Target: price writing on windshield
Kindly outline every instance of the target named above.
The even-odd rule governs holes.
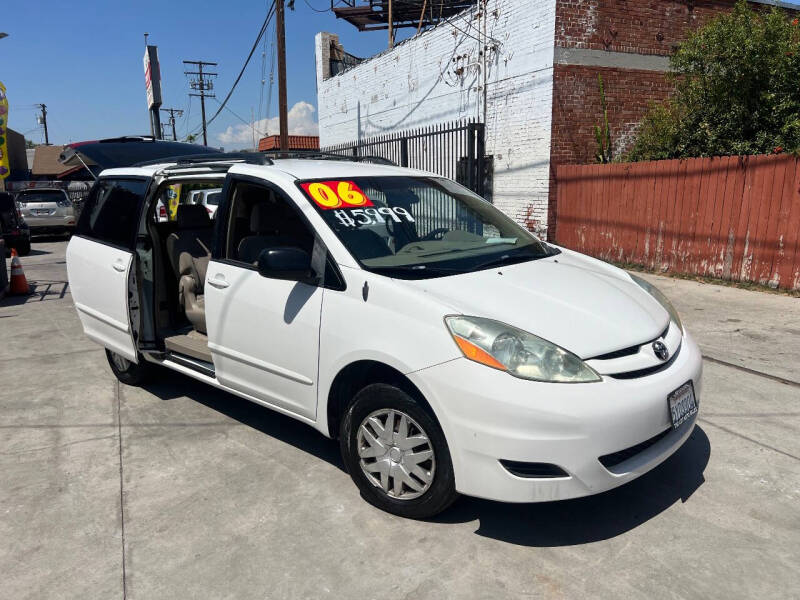
[[[339,180],[333,180],[320,182],[300,183],[301,187],[314,202],[323,210],[335,209],[373,207],[373,203],[353,181]]]
[[[351,227],[384,224],[390,220],[399,223],[403,221],[410,222],[414,222],[414,218],[409,211],[401,207],[384,207],[376,208],[372,208],[345,210],[335,210],[333,214],[338,223],[345,227]]]

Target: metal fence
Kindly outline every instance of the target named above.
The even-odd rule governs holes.
[[[402,166],[433,172],[457,181],[490,201],[491,179],[491,157],[484,156],[484,124],[472,121],[458,121],[364,139],[358,142],[325,147],[324,151],[342,155],[363,156],[377,156],[388,159]],[[441,230],[463,230],[482,235],[481,220],[446,194],[425,186],[409,190],[414,196],[414,210],[415,225],[419,234],[423,236]]]
[[[483,123],[472,121],[457,121],[422,128],[362,139],[358,141],[325,147],[323,151],[344,155],[361,156],[379,156],[390,160],[401,166],[430,171],[455,180],[491,201],[491,157],[485,156],[485,127]]]

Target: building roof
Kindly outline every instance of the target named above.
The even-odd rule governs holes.
[[[319,136],[288,135],[288,142],[289,145],[288,150],[319,150]],[[258,145],[258,151],[267,151],[280,149],[280,135],[272,135],[260,139]]]
[[[32,172],[33,176],[56,176],[72,168],[64,166],[59,160],[60,155],[64,148],[59,145],[50,146],[40,145],[35,148]]]

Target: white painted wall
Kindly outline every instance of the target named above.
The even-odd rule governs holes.
[[[318,108],[321,147],[461,119],[474,118],[486,122],[486,153],[494,156],[494,178],[493,195],[495,204],[518,221],[541,233],[546,229],[549,176],[555,22],[555,0],[487,0],[485,15],[478,7],[415,37],[337,76],[325,79],[330,34],[318,34],[316,39]],[[484,74],[480,49],[484,26],[487,33],[486,104],[483,97]]]

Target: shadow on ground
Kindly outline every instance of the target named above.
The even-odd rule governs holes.
[[[573,500],[533,504],[509,504],[464,497],[431,522],[443,524],[478,522],[477,535],[519,545],[539,547],[552,547],[590,543],[615,537],[633,529],[655,517],[679,501],[684,502],[705,482],[703,474],[711,453],[709,440],[702,428],[698,426],[683,446],[669,459],[647,474],[625,485],[601,494]],[[328,439],[303,423],[179,374],[163,370],[158,382],[145,386],[147,390],[163,400],[187,397],[256,430],[297,448],[344,470],[337,442]]]
[[[29,280],[29,294],[25,295],[10,295],[0,300],[0,306],[15,306],[28,303],[39,302],[47,300],[58,300],[63,299],[68,292],[69,284],[67,281],[35,280],[33,281]]]
[[[170,400],[181,397],[187,397],[241,423],[327,462],[344,471],[344,467],[339,451],[338,443],[327,438],[311,427],[297,420],[213,387],[178,373],[164,369],[158,369],[158,381],[144,386],[146,390],[163,400]]]

